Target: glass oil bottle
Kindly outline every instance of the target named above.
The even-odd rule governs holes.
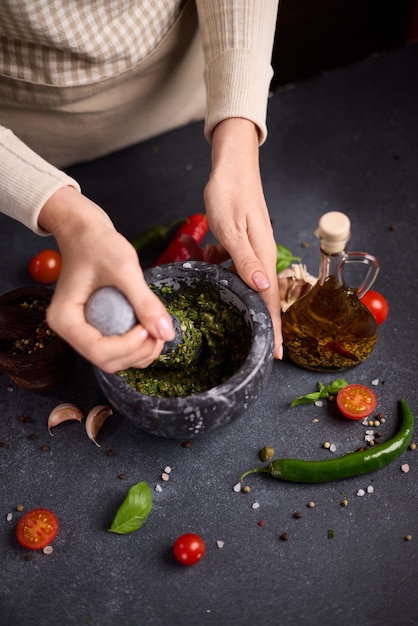
[[[343,213],[335,211],[322,215],[315,233],[320,240],[320,264],[318,281],[309,292],[291,305],[282,316],[282,328],[285,351],[293,362],[306,369],[321,372],[329,372],[343,370],[359,364],[369,356],[376,344],[378,336],[377,325],[374,317],[360,299],[373,283],[379,271],[379,264],[373,256],[363,252],[347,252],[345,248],[350,236],[350,219]],[[350,263],[360,263],[367,266],[366,275],[361,285],[356,289],[347,286],[344,279],[344,267]]]

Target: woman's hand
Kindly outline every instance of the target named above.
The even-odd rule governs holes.
[[[263,192],[258,159],[258,135],[256,126],[249,120],[242,118],[231,118],[223,121],[215,128],[212,139],[212,171],[204,193],[207,216],[212,233],[228,252],[239,275],[253,289],[261,293],[272,317],[275,339],[275,357],[281,359],[283,354],[281,327],[280,300],[276,270],[276,247],[270,219]]]
[[[170,316],[161,301],[148,287],[139,264],[137,253],[128,241],[116,231],[110,219],[101,208],[72,188],[67,186],[56,192],[47,202],[40,213],[39,224],[44,230],[53,234],[62,254],[62,270],[47,315],[48,325],[84,357],[108,373],[131,367],[146,368],[161,352],[164,342],[174,339],[174,332]],[[104,286],[114,286],[123,292],[132,305],[140,323],[123,336],[106,337],[86,322],[85,305],[90,295],[97,289]]]

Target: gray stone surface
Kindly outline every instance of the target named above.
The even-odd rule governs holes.
[[[12,386],[4,374],[0,378],[0,489],[1,548],[0,625],[125,626],[208,625],[271,626],[417,624],[416,597],[418,530],[417,452],[407,451],[402,459],[371,475],[322,485],[286,484],[262,475],[249,478],[250,494],[236,494],[232,489],[242,471],[259,464],[258,452],[266,443],[275,446],[277,456],[329,458],[332,453],[322,447],[325,440],[336,444],[336,455],[355,449],[364,443],[365,426],[339,418],[334,405],[288,408],[293,397],[316,389],[318,375],[275,361],[268,384],[256,403],[233,425],[196,439],[188,449],[179,442],[143,434],[117,413],[107,420],[94,446],[79,423],[61,424],[50,437],[47,428],[48,413],[61,401],[75,402],[85,413],[104,400],[90,366],[77,356],[68,372],[68,380],[50,393],[35,395]],[[322,213],[334,209],[346,211],[352,222],[351,250],[365,250],[378,257],[382,269],[375,286],[389,301],[390,315],[380,330],[379,343],[368,360],[344,374],[348,381],[375,385],[380,411],[386,418],[381,437],[388,439],[397,429],[397,400],[403,397],[417,414],[417,312],[416,268],[418,168],[418,45],[412,45],[275,93],[269,103],[269,137],[261,153],[264,183],[277,241],[299,253],[311,272],[317,273],[317,242],[313,234]],[[209,170],[209,148],[202,137],[202,124],[195,124],[100,160],[72,168],[85,193],[108,210],[118,229],[129,237],[154,224],[203,210],[202,189]],[[0,215],[0,292],[28,284],[27,263],[31,256],[54,241],[40,238]],[[52,556],[36,553],[30,562],[14,537],[18,506],[51,508],[62,523]],[[153,512],[139,532],[123,537],[106,532],[129,486],[140,481],[148,482],[154,494]],[[189,530],[203,535],[208,547],[200,564],[190,569],[175,563],[170,549],[177,536]],[[166,465],[172,468],[169,481],[160,480]],[[336,376],[325,375],[320,379],[326,384]],[[288,542],[279,539],[284,531],[290,534]],[[407,461],[409,474],[399,469]]]

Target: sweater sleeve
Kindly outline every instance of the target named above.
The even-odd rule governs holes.
[[[273,73],[271,62],[279,0],[197,0],[199,21],[205,58],[205,78],[207,93],[207,108],[205,124],[205,136],[210,141],[215,126],[221,121],[230,117],[244,117],[254,122],[259,128],[260,143],[263,143],[267,135],[266,116],[269,90]]]
[[[0,126],[0,211],[25,225],[39,235],[49,234],[38,226],[38,216],[45,203],[58,189],[69,185],[80,191],[80,186],[76,181],[44,160],[23,143],[8,129]]]

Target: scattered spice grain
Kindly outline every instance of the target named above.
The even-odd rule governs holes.
[[[274,451],[275,453],[274,447],[270,446],[271,445],[267,445],[262,448],[259,455],[261,460],[261,461],[266,462],[270,460],[274,455]]]
[[[290,534],[287,532],[283,532],[280,536],[280,540],[285,541],[291,540],[290,539]]]
[[[316,502],[310,501],[307,503],[307,507],[310,508],[314,508],[316,506],[315,503]]]
[[[30,417],[25,415],[21,415],[19,418],[19,420],[23,423],[33,423],[33,419]]]

